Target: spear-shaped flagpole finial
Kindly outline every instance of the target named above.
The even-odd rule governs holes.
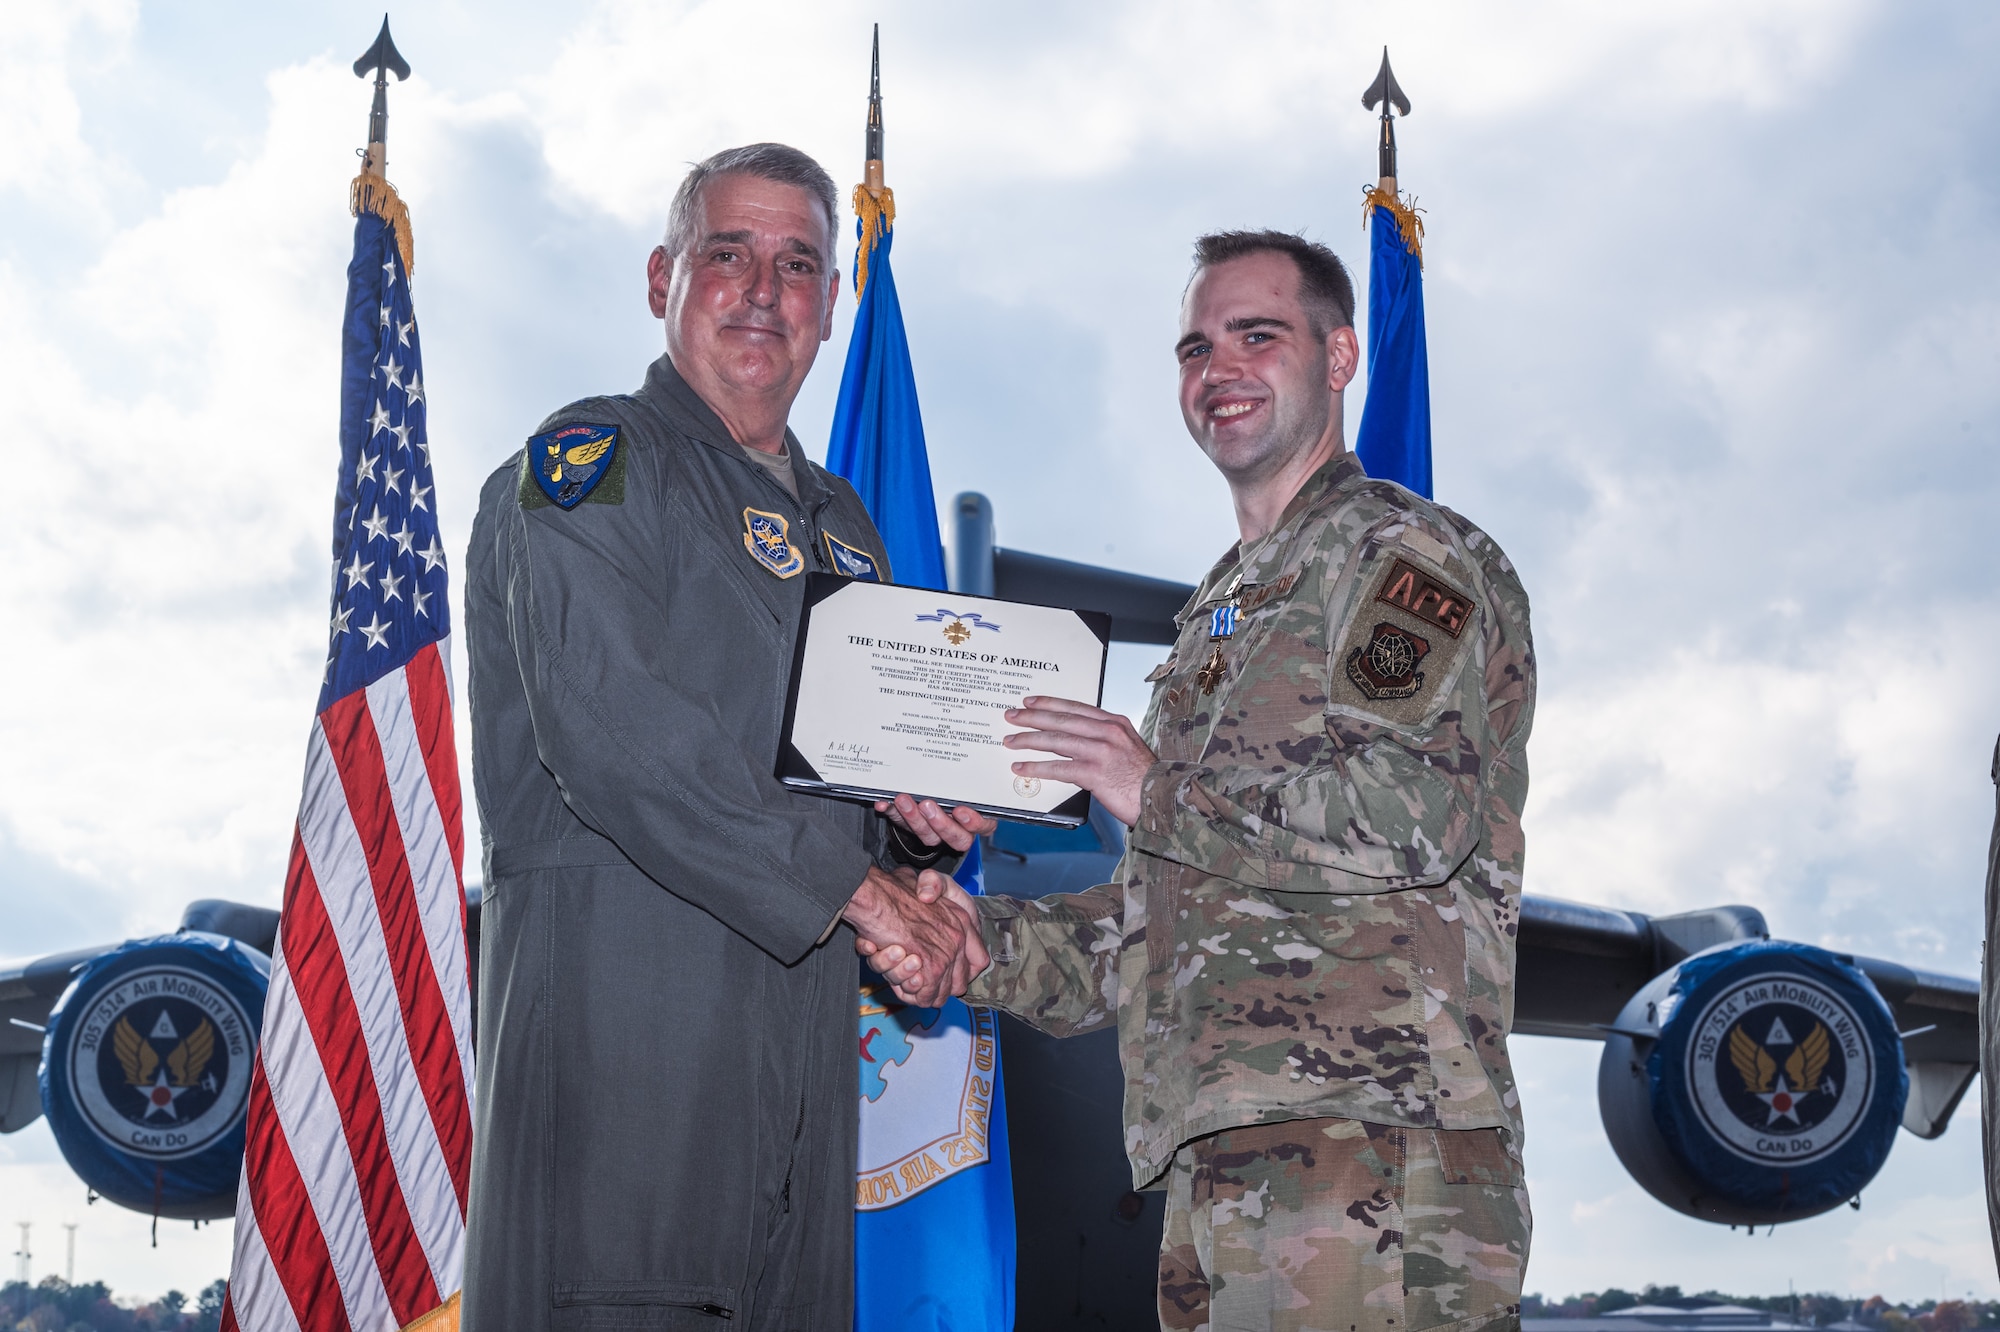
[[[1380,69],[1374,81],[1362,95],[1362,103],[1365,109],[1373,110],[1379,102],[1381,108],[1380,117],[1381,135],[1378,148],[1379,187],[1393,195],[1396,190],[1396,147],[1391,108],[1404,117],[1411,112],[1410,102],[1396,82],[1385,45]]]
[[[874,28],[871,62],[871,86],[867,118],[864,181],[869,188],[876,190],[883,188],[883,126],[881,110],[880,73],[879,23]]]
[[[386,172],[387,75],[394,71],[399,81],[409,78],[411,68],[397,50],[391,37],[387,13],[374,44],[353,65],[356,76],[365,78],[372,71],[375,75],[373,101],[370,116],[367,147],[364,156],[363,173],[382,177]]]
[[[867,290],[871,252],[893,226],[895,219],[894,193],[884,184],[883,127],[881,109],[879,23],[874,28],[863,182],[854,189],[853,204],[859,226],[855,270],[855,294],[858,302]]]

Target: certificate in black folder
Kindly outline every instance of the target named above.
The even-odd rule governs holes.
[[[951,806],[966,805],[998,817],[1074,828],[1088,816],[1089,794],[1067,783],[1015,776],[1011,763],[1057,756],[1004,748],[1000,738],[1019,729],[1002,715],[1028,695],[1058,696],[1100,705],[1111,620],[1104,614],[970,596],[808,573],[780,744],[776,775],[791,790],[871,802],[903,793]]]

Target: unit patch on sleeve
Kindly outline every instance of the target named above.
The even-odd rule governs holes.
[[[555,506],[568,511],[586,500],[597,503],[622,504],[624,497],[624,464],[618,426],[575,422],[531,438],[525,445],[520,500],[524,508]]]
[[[743,512],[745,531],[743,538],[745,548],[756,562],[781,579],[788,579],[801,571],[804,566],[803,555],[789,541],[787,520],[780,515],[746,507]]]
[[[828,532],[823,533],[830,563],[839,574],[861,581],[882,581],[876,561],[864,551],[842,541]]]
[[[1347,676],[1369,700],[1397,700],[1413,697],[1423,686],[1426,674],[1418,668],[1432,648],[1427,640],[1408,630],[1389,622],[1377,622],[1367,644],[1354,647],[1347,656],[1345,666]]]
[[[1375,600],[1393,606],[1441,629],[1454,638],[1459,637],[1471,615],[1478,608],[1473,600],[1405,561],[1399,559],[1394,562]]]

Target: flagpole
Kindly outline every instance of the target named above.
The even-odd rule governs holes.
[[[371,48],[354,62],[353,69],[357,77],[375,76],[366,147],[362,152],[362,168],[350,188],[350,211],[357,216],[365,210],[383,218],[394,230],[406,274],[414,271],[413,235],[405,206],[386,177],[387,101],[388,73],[395,73],[399,82],[408,79],[411,68],[395,47],[386,13],[380,31]]]
[[[1363,413],[1355,438],[1355,452],[1369,475],[1395,481],[1428,498],[1432,493],[1432,481],[1428,369],[1421,284],[1423,221],[1412,201],[1399,194],[1395,117],[1410,115],[1411,102],[1396,81],[1385,46],[1376,79],[1361,96],[1364,109],[1380,108],[1377,182],[1364,190],[1364,226],[1371,229],[1368,316],[1368,379]]]
[[[1364,109],[1373,109],[1378,102],[1381,106],[1378,151],[1378,182],[1377,189],[1393,197],[1397,192],[1396,144],[1392,109],[1404,116],[1410,114],[1411,104],[1396,82],[1385,45],[1381,65],[1375,81],[1362,95]]]
[[[864,188],[877,192],[884,190],[883,128],[880,86],[880,66],[879,23],[873,29],[871,64],[871,86],[867,114],[864,171]]]

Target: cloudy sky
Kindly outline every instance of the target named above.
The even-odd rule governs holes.
[[[975,488],[993,497],[1003,544],[1192,581],[1234,537],[1224,490],[1179,424],[1171,347],[1191,236],[1216,226],[1281,225],[1365,259],[1359,192],[1374,174],[1373,123],[1356,102],[1387,43],[1416,111],[1402,131],[1404,181],[1426,211],[1437,492],[1504,544],[1532,592],[1542,673],[1529,819],[1529,891],[1657,912],[1744,901],[1786,936],[1967,975],[1977,970],[2000,645],[2000,206],[2000,9],[1905,0],[1684,0],[1683,4],[1019,3],[980,6],[627,2],[566,6],[439,1],[396,11],[396,39],[417,73],[392,95],[391,174],[411,204],[442,521],[462,550],[479,481],[557,404],[636,385],[662,339],[643,302],[642,266],[684,164],[730,143],[783,138],[858,179],[869,21],[881,20],[898,269],[940,497]],[[0,395],[14,421],[0,555],[0,954],[25,955],[170,928],[196,895],[277,903],[322,655],[348,184],[369,98],[349,69],[381,11],[347,3],[167,5],[9,5],[0,21]],[[1905,1137],[1861,1207],[1752,1238],[1677,1216],[1649,1199],[1615,1164],[1594,1110],[1595,1045],[1520,1040],[1538,1233],[1528,1287],[1554,1294],[1643,1282],[1917,1298],[1999,1291],[1983,1229],[1975,1113],[1932,1144]],[[41,1124],[0,1142],[0,1223],[33,1219],[44,1272],[66,1221],[81,1221],[78,1273],[135,1293],[197,1288],[225,1271],[230,1228],[166,1226],[153,1250],[142,1217],[90,1207]],[[823,454],[846,328],[839,329],[793,418],[812,452]],[[1111,701],[1136,712],[1153,650],[1119,650]]]

